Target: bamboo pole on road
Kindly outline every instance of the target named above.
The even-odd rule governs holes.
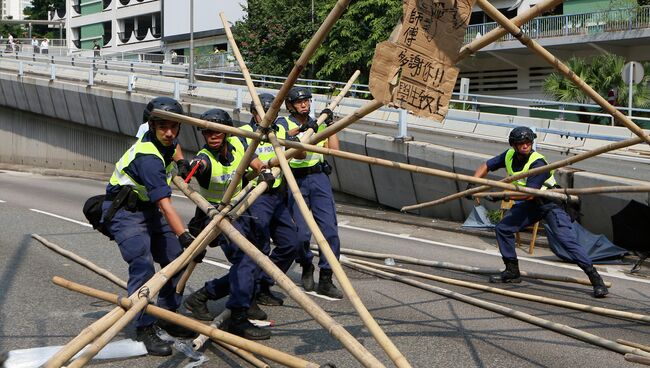
[[[407,263],[464,272],[479,274],[497,274],[501,272],[499,269],[487,269],[451,263],[420,259],[412,257],[395,254],[381,253],[362,251],[351,249],[345,249],[341,248],[341,254],[351,255],[377,259],[383,259],[390,258]],[[522,277],[552,281],[572,283],[591,286],[589,279],[566,276],[536,273],[521,271]],[[608,288],[612,286],[612,282],[606,281],[605,284]]]
[[[192,330],[208,336],[213,339],[226,343],[249,352],[252,352],[281,364],[291,367],[302,367],[317,368],[319,365],[288,354],[256,342],[237,336],[216,328],[210,327],[202,323],[185,316],[175,313],[153,305],[149,305],[145,307],[145,312],[156,317]],[[131,299],[122,297],[118,295],[99,290],[67,280],[56,275],[52,280],[58,286],[106,301],[112,303],[117,304],[120,308],[131,309],[136,306]]]
[[[606,186],[586,188],[569,188],[549,189],[550,191],[559,192],[572,196],[577,195],[589,195],[613,193],[645,193],[650,192],[650,185],[642,185],[638,186]],[[484,197],[489,195],[495,197],[507,197],[519,194],[515,192],[505,191],[503,192],[482,192],[473,194],[473,197]]]
[[[383,367],[383,365],[341,325],[330,316],[317,304],[311,299],[291,280],[266,256],[232,226],[227,218],[218,224],[223,233],[232,241],[265,272],[276,281],[281,288],[324,328],[333,336],[363,365],[369,367]],[[202,196],[191,188],[181,179],[177,177],[173,179],[177,187],[204,212],[208,211],[211,206]]]
[[[450,278],[444,277],[407,269],[397,267],[393,267],[366,261],[355,259],[350,259],[352,262],[392,272],[406,274],[428,279],[453,285],[465,287],[507,296],[571,309],[617,318],[622,318],[646,323],[650,323],[650,315],[636,313],[572,302],[559,299],[540,296],[508,290],[476,283]],[[640,348],[638,345],[634,347]]]
[[[510,317],[545,328],[576,339],[598,346],[623,354],[634,354],[645,357],[650,357],[650,353],[638,349],[623,345],[566,325],[557,323],[506,307],[445,289],[394,274],[351,262],[347,260],[342,259],[342,263],[349,267],[381,277],[413,286],[450,298]]]

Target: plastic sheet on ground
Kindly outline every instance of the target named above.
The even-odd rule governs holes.
[[[470,214],[461,227],[467,228],[486,229],[492,229],[496,226],[489,220],[488,214],[488,210],[480,205],[475,207]]]
[[[578,243],[584,248],[589,258],[594,262],[601,263],[612,262],[617,260],[628,252],[626,250],[617,246],[610,241],[603,235],[597,235],[590,232],[583,227],[578,222],[573,222],[573,228],[577,238]],[[561,245],[556,236],[547,224],[544,225],[550,248],[555,255],[563,260],[573,262],[568,253]]]

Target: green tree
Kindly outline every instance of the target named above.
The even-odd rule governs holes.
[[[302,0],[249,0],[243,20],[235,24],[233,32],[250,70],[255,73],[278,75],[287,75],[305,46],[334,6],[337,0],[328,0],[314,1],[313,15],[310,2]],[[362,71],[361,82],[366,82],[376,44],[387,39],[402,13],[402,0],[358,0],[351,3],[343,16],[339,19],[322,45],[316,52],[307,73],[302,76],[344,81],[357,69]]]
[[[402,1],[396,0],[358,0],[349,5],[347,10],[334,26],[330,34],[321,47],[317,51],[314,57],[314,63],[316,67],[316,77],[322,79],[346,81],[357,69],[361,71],[360,82],[367,83],[370,69],[375,50],[376,44],[387,40],[402,14]],[[326,0],[319,10],[319,18],[324,18],[337,0]]]
[[[48,20],[48,15],[49,11],[57,9],[65,9],[65,0],[32,0],[31,6],[25,8],[24,13],[26,15],[26,19],[39,20]],[[34,25],[32,33],[41,37],[45,36],[51,38],[58,37],[58,31],[54,32],[46,26],[42,25]]]
[[[628,96],[628,86],[622,79],[621,72],[626,60],[621,56],[610,54],[596,56],[590,60],[579,58],[571,58],[565,63],[573,72],[589,85],[600,95],[606,99],[610,90],[615,91],[617,96],[615,106],[627,106]],[[558,101],[563,102],[592,103],[591,99],[577,86],[557,72],[548,76],[543,83],[543,89],[546,94]],[[642,82],[633,86],[633,107],[644,108],[650,106],[650,91],[647,87],[650,77],[646,76]],[[599,117],[580,114],[579,118],[581,122],[590,123],[603,123],[607,124],[610,120]],[[580,106],[579,111],[587,112],[586,108]],[[650,67],[650,65],[644,65],[644,68]],[[597,112],[604,112],[600,108]]]

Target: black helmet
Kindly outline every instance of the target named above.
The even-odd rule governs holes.
[[[221,124],[229,126],[234,126],[231,118],[229,114],[225,111],[217,108],[213,108],[208,110],[201,114],[200,119],[209,121],[215,123]],[[200,130],[205,130],[202,128],[197,128]]]
[[[308,99],[312,98],[312,95],[310,90],[306,88],[302,87],[292,87],[289,91],[285,99],[285,102],[288,102],[293,103],[300,100]]]
[[[155,109],[171,112],[179,114],[184,114],[183,108],[181,104],[173,98],[161,96],[153,99],[149,102],[143,112],[143,122],[147,122],[151,119],[154,120],[158,118],[151,117],[151,112]]]
[[[269,93],[262,93],[258,96],[261,103],[262,107],[265,112],[271,107],[271,105],[275,98],[276,97]],[[255,107],[253,101],[251,101],[250,106],[250,111],[251,113],[255,111]]]
[[[529,128],[524,126],[514,128],[509,135],[509,143],[512,147],[514,144],[521,143],[527,141],[533,142],[538,136]]]

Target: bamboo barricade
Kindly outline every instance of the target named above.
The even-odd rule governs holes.
[[[365,307],[349,280],[315,221],[303,198],[297,183],[294,177],[282,147],[278,141],[275,132],[271,131],[266,135],[273,146],[285,179],[292,191],[295,199],[309,228],[326,257],[345,294],[374,338],[394,363],[399,367],[407,368],[411,365],[384,332]],[[247,70],[242,72],[249,88],[249,92],[254,100],[257,113],[264,117],[264,112],[252,82],[250,75]],[[235,55],[240,65],[246,65],[239,53],[235,51]],[[237,46],[230,33],[228,38],[233,48],[237,50]],[[317,122],[320,126],[326,118],[326,114],[321,114]],[[356,71],[348,82],[350,86],[360,72]],[[221,17],[228,34],[230,30],[222,13]],[[307,140],[314,132],[310,128],[303,140]],[[330,108],[334,108],[340,99],[333,101]]]
[[[516,38],[524,45],[541,57],[554,67],[583,91],[589,97],[617,120],[625,125],[632,132],[647,143],[650,144],[650,135],[646,135],[644,131],[629,118],[615,108],[577,75],[571,71],[568,67],[543,47],[526,35],[521,28],[514,24],[491,4],[486,0],[477,0],[476,4],[485,11],[485,13],[498,23]]]
[[[167,281],[187,264],[193,257],[196,249],[206,245],[210,240],[212,229],[216,227],[218,222],[226,215],[230,207],[228,206],[220,213],[215,215],[216,209],[212,208],[211,212],[214,216],[213,220],[206,227],[197,237],[191,245],[177,258],[158,272],[135,293],[128,297],[134,301],[134,305],[129,312],[134,311],[128,314],[121,307],[117,307],[107,314],[87,327],[78,335],[56,353],[43,365],[47,368],[57,368],[63,365],[88,344],[95,339],[95,342],[85,350],[83,354],[69,365],[69,367],[79,367],[86,363],[104,347],[120,330],[129,321],[146,306],[149,297],[153,298]]]
[[[629,139],[613,143],[558,161],[518,174],[501,179],[500,182],[510,182],[546,172],[573,164],[606,152],[631,146],[636,144],[643,143],[642,139],[638,137],[634,137]],[[447,202],[491,189],[491,186],[480,186],[471,189],[452,194],[436,200],[408,206],[405,206],[400,210],[405,212],[426,207],[442,204]]]
[[[407,274],[440,282],[474,289],[531,301],[562,307],[611,317],[628,319],[650,324],[650,316],[642,314],[623,311],[578,303],[563,300],[507,290],[461,280],[453,279],[397,267],[393,267],[366,261],[354,259],[350,259],[351,262],[397,273]],[[638,345],[634,347],[640,348]]]
[[[230,318],[231,313],[229,309],[225,309],[217,316],[216,316],[210,324],[210,327],[216,328],[220,328],[224,321]],[[205,335],[200,335],[192,341],[192,346],[194,350],[200,349],[210,337]]]
[[[617,339],[616,341],[621,344],[637,348],[644,351],[649,352],[650,352],[650,346],[625,340],[623,339]]]
[[[589,195],[611,193],[627,193],[650,192],[650,185],[642,185],[640,186],[608,186],[585,188],[572,188],[548,189],[551,191],[561,192],[568,195]],[[516,195],[519,193],[506,191],[504,192],[482,192],[473,194],[473,197],[479,197],[492,196],[496,198],[499,197],[506,197]]]
[[[569,326],[557,323],[544,319],[497,304],[475,298],[462,294],[387,272],[379,270],[342,259],[342,263],[349,267],[381,277],[400,282],[426,290],[430,291],[443,296],[457,300],[497,313],[539,326],[579,340],[623,354],[631,353],[645,357],[650,357],[650,353],[620,344]]]
[[[359,256],[368,258],[381,259],[392,258],[406,263],[446,269],[477,274],[499,274],[501,271],[497,269],[486,269],[470,266],[460,265],[452,263],[419,259],[412,257],[394,254],[370,252],[341,248],[341,254]],[[525,271],[520,271],[522,277],[552,281],[572,283],[591,286],[590,280],[584,278],[580,278],[565,276],[527,272]],[[607,287],[612,287],[612,282],[604,282]]]
[[[276,117],[280,109],[282,103],[289,90],[297,80],[301,72],[307,65],[311,57],[320,45],[349,4],[350,0],[338,0],[305,48],[281,87],[267,112],[259,125],[261,129],[267,128]],[[252,159],[254,153],[260,141],[252,141],[236,170],[231,182],[224,193],[222,203],[227,204],[230,200],[235,191],[236,185],[242,178]],[[229,29],[227,22],[224,22],[228,38],[232,38],[232,34]],[[241,59],[241,55],[238,49],[232,51],[235,56]],[[244,67],[241,71],[247,73],[248,69]],[[259,106],[259,99],[256,104]],[[226,18],[222,16],[222,20]]]
[[[226,343],[249,352],[252,352],[281,364],[291,367],[304,367],[315,368],[320,365],[302,359],[253,341],[245,339],[218,329],[210,327],[202,323],[185,316],[175,313],[153,305],[146,305],[145,312],[157,318],[171,322],[208,336],[212,339]],[[135,305],[131,299],[122,297],[118,295],[102,291],[55,276],[52,280],[58,286],[106,301],[117,305],[121,308],[132,309]]]
[[[441,170],[402,163],[367,156],[344,151],[330,149],[309,144],[278,139],[279,143],[287,147],[338,157],[381,166],[456,180],[471,182],[477,184],[492,186],[524,193],[533,194],[543,197],[565,201],[569,199],[567,195],[560,193],[534,189],[483,178],[479,178],[467,175],[452,173]],[[234,134],[248,138],[257,139],[261,138],[261,133],[245,131],[244,130],[210,122],[173,113],[154,110],[153,115],[197,126],[205,127],[209,129]],[[327,131],[326,130],[310,137],[311,142],[317,142],[323,139],[321,134]]]
[[[462,47],[457,58],[456,63],[468,57],[502,37],[508,33],[503,27],[497,27],[481,37]],[[513,18],[511,20],[515,25],[520,26],[526,23],[541,14],[552,9],[563,2],[563,0],[544,0],[531,7],[527,10]]]
[[[268,364],[254,356],[254,355],[247,351],[239,348],[232,345],[227,344],[220,341],[214,341],[219,345],[237,355],[254,366],[260,368],[271,368]]]
[[[259,250],[234,228],[227,219],[223,219],[218,225],[224,234],[232,241],[270,276],[276,281],[281,288],[324,328],[338,340],[342,343],[345,348],[363,365],[369,367],[384,367],[378,360],[337,322],[318,305],[305,294],[278,268]],[[173,180],[177,187],[200,208],[210,216],[209,210],[212,206],[203,197],[188,186],[182,179],[175,177]]]
[[[37,240],[49,248],[62,255],[68,258],[89,269],[112,282],[123,289],[127,289],[127,283],[109,271],[101,267],[86,259],[81,257],[74,253],[63,248],[56,244],[51,242],[37,234],[31,234],[32,238]]]
[[[627,361],[638,363],[646,365],[650,365],[650,358],[648,357],[636,355],[636,354],[629,353],[624,355],[624,359]]]

